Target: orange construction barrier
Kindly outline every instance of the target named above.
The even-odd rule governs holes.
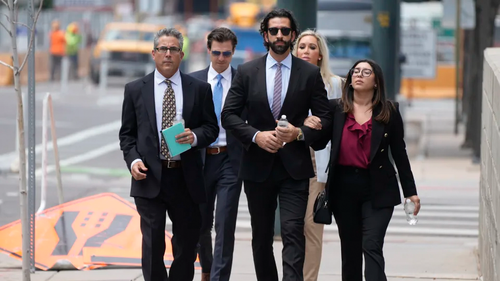
[[[69,269],[73,268],[86,270],[111,265],[141,266],[141,250],[142,236],[140,230],[140,218],[134,205],[113,193],[105,193],[69,202],[46,210],[36,216],[35,225],[35,266],[40,270],[61,269]],[[21,222],[18,220],[0,228],[0,251],[20,260],[22,259]],[[167,246],[164,258],[166,267],[169,267],[173,259],[171,243],[166,242]],[[170,241],[171,235],[165,231],[165,241]],[[194,265],[199,269],[199,261]]]

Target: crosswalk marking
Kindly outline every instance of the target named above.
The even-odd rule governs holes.
[[[479,206],[442,205],[423,205],[418,217],[419,221],[417,225],[411,226],[407,224],[402,204],[395,207],[392,219],[387,230],[387,234],[400,235],[440,236],[457,237],[478,237]],[[248,205],[245,194],[242,192],[238,209],[237,232],[250,232],[251,228],[250,215],[248,209]],[[129,189],[125,187],[122,191],[115,188],[110,192],[114,192],[133,203],[133,198],[129,197]],[[327,233],[337,233],[338,230],[334,220],[331,225],[325,225],[324,231]],[[167,219],[167,229],[171,229],[171,221]]]

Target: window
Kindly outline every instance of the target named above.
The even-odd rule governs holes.
[[[154,38],[155,34],[154,32],[143,32],[136,30],[128,30],[112,29],[107,31],[105,35],[105,41],[125,40],[128,41],[147,41],[152,42]]]
[[[370,40],[367,38],[351,38],[345,37],[339,38],[335,37],[327,38],[327,42],[329,49],[331,58],[341,58],[358,59],[369,58],[371,53]]]

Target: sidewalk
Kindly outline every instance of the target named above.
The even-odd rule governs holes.
[[[419,135],[418,154],[411,162],[424,211],[426,204],[459,205],[478,205],[479,191],[479,165],[472,164],[469,151],[460,150],[459,146],[463,140],[463,129],[458,136],[453,134],[453,100],[414,100],[412,107],[406,108],[405,122],[414,124],[407,127],[407,135]],[[387,235],[384,247],[388,280],[397,281],[420,281],[479,280],[477,261],[477,238],[425,236]],[[31,281],[104,281],[143,280],[140,269],[100,269],[102,270],[48,272],[38,271],[32,275]],[[256,281],[251,248],[251,233],[241,231],[237,236],[231,280],[246,281]],[[337,234],[326,234],[324,238],[323,256],[319,281],[341,280],[340,255],[339,240]],[[0,253],[0,281],[14,281],[21,280],[20,262]],[[275,241],[275,254],[278,270],[281,274],[281,241]],[[199,271],[194,280],[202,280]],[[419,122],[426,120],[425,126]]]
[[[477,280],[477,262],[475,257],[476,239],[420,238],[411,238],[388,236],[385,243],[386,271],[389,280],[413,281],[448,280]],[[102,270],[48,272],[38,271],[32,275],[31,281],[109,281],[142,280],[141,269],[100,269]],[[251,251],[250,237],[239,236],[236,244],[232,280],[245,281],[255,281],[255,276]],[[325,237],[322,262],[319,281],[341,280],[340,275],[340,248],[338,238],[333,236]],[[20,262],[11,262],[7,256],[3,255],[0,259],[0,281],[14,281],[21,280]],[[281,272],[281,242],[275,242],[275,254],[279,272]],[[199,271],[194,280],[201,280]]]

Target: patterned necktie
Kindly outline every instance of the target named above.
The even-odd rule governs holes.
[[[172,82],[166,78],[165,83],[167,84],[167,88],[164,95],[163,99],[162,114],[162,130],[172,126],[176,113],[176,106],[175,95],[174,91],[172,87]],[[161,154],[169,161],[171,157],[168,151],[168,148],[166,144],[164,139],[162,137],[161,148]]]
[[[276,121],[277,119],[278,121],[279,114],[281,110],[281,104],[282,84],[282,72],[281,68],[282,64],[279,62],[277,62],[277,68],[275,76],[274,85],[274,90],[272,106],[272,113]]]
[[[217,78],[217,82],[214,88],[213,95],[213,97],[214,107],[217,119],[218,124],[220,124],[220,118],[222,107],[223,87],[221,81],[223,77],[221,74],[218,74],[216,78]],[[219,139],[218,136],[214,143],[211,144],[211,146],[216,145]]]

